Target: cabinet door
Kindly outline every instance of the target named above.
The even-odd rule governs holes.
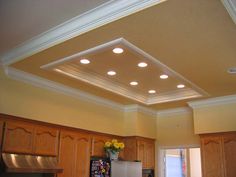
[[[203,166],[203,177],[224,177],[223,161],[222,152],[222,144],[221,137],[217,137],[211,136],[213,137],[205,137],[201,139],[202,160]]]
[[[28,125],[24,123],[17,123],[7,122],[5,128],[4,136],[3,149],[4,152],[21,153],[33,154],[33,146],[34,132],[34,128],[32,125]]]
[[[76,149],[76,135],[70,132],[61,132],[60,138],[59,157],[59,165],[62,169],[63,167],[63,172],[58,174],[58,177],[75,177],[75,171]]]
[[[134,138],[126,138],[124,141],[125,145],[124,152],[124,159],[130,161],[138,160],[137,159],[137,140]]]
[[[57,156],[58,154],[58,147],[59,131],[55,129],[46,127],[36,127],[35,134],[34,153],[38,155],[42,155]]]
[[[104,146],[106,141],[111,141],[111,138],[110,138],[106,136],[104,136],[94,135],[92,138],[92,149],[91,156],[105,157],[105,155]]]
[[[155,146],[154,142],[147,142],[145,145],[145,156],[146,168],[150,169],[154,169],[155,163]]]
[[[137,145],[137,160],[140,160],[142,163],[142,168],[146,168],[145,152],[145,142],[143,141],[138,140]]]
[[[90,147],[91,143],[90,136],[87,134],[78,134],[76,140],[76,171],[75,176],[78,177],[89,177],[90,163]]]
[[[235,177],[236,175],[236,168],[235,164],[236,160],[236,134],[231,134],[223,136],[224,153],[225,163],[225,177]]]
[[[2,144],[3,130],[3,128],[4,122],[0,120],[0,150],[1,152]]]

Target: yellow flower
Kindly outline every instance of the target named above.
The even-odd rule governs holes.
[[[112,144],[114,144],[118,142],[116,139],[112,139]]]
[[[124,143],[119,143],[120,150],[121,149],[123,149],[125,147]]]
[[[105,147],[110,147],[111,146],[111,142],[106,142],[105,145]]]
[[[102,169],[102,173],[105,173],[105,169]]]
[[[115,148],[118,149],[120,148],[118,147],[120,147],[118,142],[115,142],[114,145]]]

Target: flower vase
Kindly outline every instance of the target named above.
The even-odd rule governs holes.
[[[110,160],[118,160],[119,152],[109,151],[108,152],[108,153]]]

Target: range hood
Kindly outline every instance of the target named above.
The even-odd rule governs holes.
[[[57,163],[57,159],[56,157],[40,156],[26,155],[16,154],[2,153],[2,157],[5,168],[5,172],[10,173],[60,173],[64,170],[60,168],[58,168]]]

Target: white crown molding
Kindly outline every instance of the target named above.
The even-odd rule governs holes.
[[[7,52],[1,56],[1,62],[5,65],[9,65],[15,62],[23,59],[48,48],[80,35],[84,33],[119,19],[157,4],[166,1],[164,0],[141,0],[143,1],[137,0],[112,0],[99,6],[87,12],[61,24],[23,43],[17,47]]]
[[[43,88],[70,96],[84,101],[88,101],[93,103],[111,108],[120,111],[124,111],[124,106],[122,105],[106,99],[87,93],[77,89],[74,89],[70,87],[51,81],[19,70],[9,67],[5,67],[5,71],[6,75],[13,79],[27,83],[28,83],[37,87]]]
[[[234,5],[232,1],[233,0],[221,0],[223,4],[227,10],[229,14],[236,25],[236,1]]]
[[[152,109],[148,108],[135,104],[131,105],[128,105],[124,107],[124,112],[138,112],[146,114],[151,116],[156,117],[157,111]]]
[[[157,111],[157,117],[162,116],[162,117],[165,116],[174,116],[179,115],[192,114],[192,110],[188,107],[180,107],[182,108],[178,108],[168,109]]]
[[[227,95],[229,96],[225,96],[219,97],[211,98],[203,100],[197,101],[188,102],[188,104],[191,108],[195,109],[200,108],[204,108],[220,105],[224,105],[229,104],[236,103],[236,95]]]

